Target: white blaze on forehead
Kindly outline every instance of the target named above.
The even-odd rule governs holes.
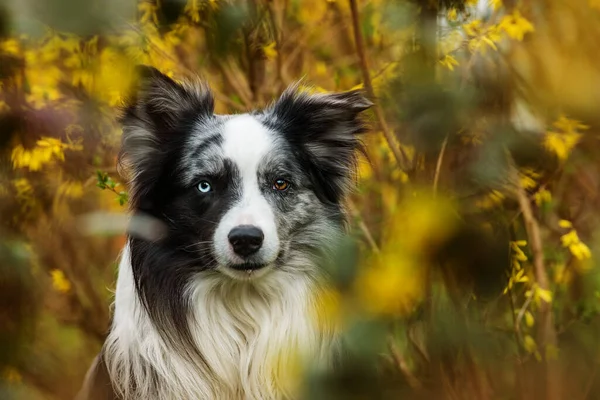
[[[223,157],[231,161],[235,166],[239,175],[235,177],[236,183],[240,188],[240,198],[223,217],[216,230],[214,239],[216,256],[220,264],[234,264],[244,262],[232,250],[227,237],[230,231],[235,227],[241,225],[255,225],[263,231],[264,239],[261,249],[253,256],[253,262],[260,263],[272,263],[279,253],[279,242],[273,209],[265,197],[258,178],[258,170],[265,157],[274,148],[274,138],[271,132],[254,117],[244,114],[232,118],[225,123],[222,131],[223,141],[222,145]]]
[[[224,157],[229,159],[235,163],[244,177],[251,175],[256,179],[256,172],[260,161],[271,149],[273,145],[273,137],[266,127],[260,123],[257,119],[249,115],[245,114],[243,115],[235,116],[224,124],[222,135],[224,139],[223,147]]]

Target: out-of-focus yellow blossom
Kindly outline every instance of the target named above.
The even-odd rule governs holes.
[[[565,229],[571,229],[567,233],[561,236],[561,242],[564,248],[568,248],[571,253],[577,260],[582,261],[591,259],[591,252],[589,248],[586,244],[581,241],[575,229],[574,230],[570,221],[562,220],[559,222],[559,226]]]
[[[489,5],[491,6],[494,11],[499,9],[503,7],[503,3],[502,0],[489,0]]]
[[[468,23],[463,25],[463,29],[467,35],[472,36],[476,36],[480,34],[482,30],[482,21],[479,19],[475,19]]]
[[[83,185],[79,182],[64,182],[58,187],[57,192],[57,196],[63,196],[71,198],[80,198],[83,194]]]
[[[498,25],[499,28],[507,34],[510,38],[522,41],[526,33],[534,32],[534,27],[531,22],[524,18],[519,11],[515,9],[512,14],[504,16]]]
[[[528,290],[524,293],[526,298],[532,298],[535,304],[539,306],[542,301],[546,303],[551,303],[553,298],[552,293],[550,290],[540,288],[537,283],[533,283],[532,288]]]
[[[492,190],[489,194],[485,195],[482,199],[477,200],[475,204],[478,208],[486,209],[490,209],[495,207],[501,204],[505,198],[505,195],[500,192],[496,190]]]
[[[18,145],[12,150],[11,159],[14,168],[27,168],[31,171],[38,171],[45,165],[50,163],[56,160],[60,161],[64,161],[64,150],[80,151],[84,147],[79,143],[63,143],[60,139],[48,137],[46,137],[39,140],[36,147],[30,150],[24,149],[22,145]]]
[[[516,241],[510,241],[511,254],[512,252],[511,261],[512,266],[511,273],[508,283],[504,290],[504,294],[508,293],[516,283],[525,283],[529,282],[529,278],[525,273],[525,271],[520,263],[529,260],[521,248],[527,246],[527,242],[524,240],[520,240]]]
[[[140,24],[154,23],[152,24],[158,25],[158,18],[157,13],[158,9],[158,5],[153,2],[147,1],[143,1],[138,4],[138,10],[141,14],[140,19]]]
[[[535,193],[534,197],[535,201],[538,206],[541,206],[542,204],[549,203],[552,199],[551,193],[547,190],[545,189],[541,189]]]
[[[277,42],[273,41],[262,48],[265,55],[268,60],[274,60],[277,56],[276,43]]]
[[[70,282],[62,270],[55,269],[51,271],[52,284],[55,290],[62,293],[66,293],[70,291],[71,287],[71,283]]]
[[[315,71],[316,75],[321,76],[325,76],[327,73],[327,66],[324,62],[320,61],[315,63]]]
[[[378,261],[364,270],[357,278],[357,287],[356,291],[360,302],[368,313],[376,315],[405,315],[411,312],[413,308],[421,298],[423,293],[423,272],[416,265],[412,264],[398,251],[385,251],[380,257]]]
[[[453,231],[456,223],[456,216],[450,203],[442,199],[435,199],[424,194],[417,193],[413,198],[403,200],[403,207],[396,209],[386,227],[380,252],[372,255],[372,259],[363,266],[355,283],[356,296],[367,312],[377,315],[404,315],[410,312],[422,297],[424,280],[427,266],[422,256],[430,251]]]
[[[445,66],[447,68],[452,71],[454,70],[454,66],[455,66],[459,65],[458,61],[451,55],[447,54],[443,57],[443,59],[439,61],[441,65]]]
[[[449,10],[447,14],[447,17],[449,21],[456,21],[458,17],[458,13],[456,9],[457,8],[453,8]]]
[[[358,176],[361,181],[369,180],[372,176],[372,167],[369,162],[362,157],[361,156],[359,160],[358,171]]]
[[[558,131],[547,131],[544,141],[544,144],[547,149],[555,154],[561,161],[565,161],[569,156],[573,149],[579,142],[582,136],[578,131],[588,129],[589,127],[576,120],[570,119],[563,115],[562,115],[553,123],[553,127]]]
[[[14,55],[19,55],[21,51],[21,47],[20,44],[18,40],[14,38],[10,38],[4,40],[0,42],[0,52],[7,54]]]
[[[342,307],[343,301],[341,295],[338,291],[331,288],[320,289],[315,297],[315,315],[316,323],[320,330],[325,331],[330,331],[335,330],[342,326],[343,322],[343,311]]]
[[[521,186],[526,190],[534,188],[537,186],[536,180],[540,178],[540,174],[529,168],[525,168],[519,172],[520,182]]]

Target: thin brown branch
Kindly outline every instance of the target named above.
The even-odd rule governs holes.
[[[395,139],[392,132],[386,122],[383,111],[379,103],[375,101],[375,95],[369,70],[367,59],[365,52],[365,48],[360,26],[360,19],[356,0],[349,0],[351,10],[353,31],[355,42],[356,51],[358,56],[363,77],[364,86],[368,96],[375,102],[374,109],[379,125],[388,145],[391,150],[398,165],[402,170],[406,170],[408,163],[408,157],[403,153],[402,149]]]
[[[379,248],[370,231],[368,227],[365,223],[360,213],[354,204],[350,199],[348,202],[348,206],[352,215],[358,220],[358,225],[372,251],[377,254],[380,252]]]
[[[515,187],[516,196],[521,210],[533,257],[534,273],[537,285],[543,290],[550,290],[549,278],[544,263],[543,245],[541,236],[540,227],[533,213],[530,199],[518,180],[518,175],[511,158],[510,160],[512,165]],[[543,349],[544,357],[546,364],[545,376],[546,388],[546,399],[551,400],[557,400],[561,398],[561,391],[560,372],[555,360],[549,359],[548,354],[548,350],[552,348],[556,350],[557,344],[557,337],[553,319],[552,309],[549,303],[542,301],[540,307],[538,315],[538,322],[537,343]]]
[[[222,73],[223,78],[227,80],[228,84],[233,88],[240,99],[245,106],[248,107],[252,104],[252,94],[245,81],[239,79],[238,75],[233,69],[231,63],[226,63],[218,60],[217,64]]]
[[[284,17],[282,6],[280,1],[273,1],[268,4],[268,9],[272,26],[273,27],[275,42],[275,48],[277,53],[275,61],[276,61],[276,73],[277,91],[283,90],[283,66],[282,45],[284,37],[283,23]]]
[[[398,370],[404,375],[409,385],[414,389],[422,389],[422,384],[410,370],[404,358],[401,353],[397,347],[393,337],[391,334],[388,337],[388,347],[392,357],[394,364]]]
[[[435,197],[437,194],[439,178],[443,161],[444,156],[448,141],[448,135],[446,135],[441,147],[440,152],[438,156],[433,183],[433,196]]]

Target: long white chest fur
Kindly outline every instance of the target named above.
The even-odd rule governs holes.
[[[313,295],[316,289],[316,282],[306,276],[276,271],[254,283],[234,281],[218,273],[202,273],[190,284],[188,293],[191,306],[189,326],[196,349],[186,346],[171,347],[155,329],[136,294],[130,262],[129,247],[122,254],[116,292],[113,326],[104,348],[105,361],[115,389],[125,399],[274,399],[293,397],[294,385],[293,373],[297,362],[308,359],[327,364],[333,336],[315,325]]]

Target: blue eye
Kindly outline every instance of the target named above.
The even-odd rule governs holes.
[[[203,193],[207,193],[211,191],[212,189],[212,188],[211,184],[207,181],[204,180],[200,182],[197,187],[200,192]]]

